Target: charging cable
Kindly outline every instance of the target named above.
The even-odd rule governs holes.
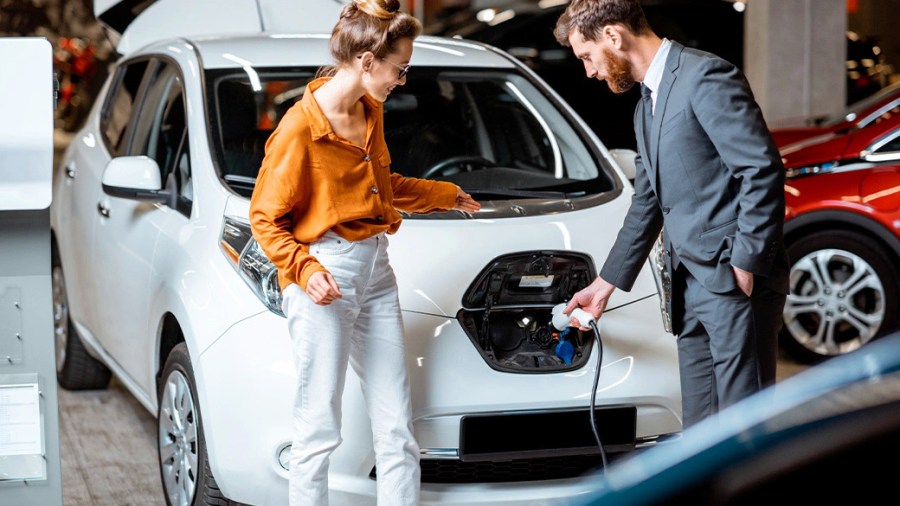
[[[571,313],[567,315],[563,311],[567,303],[560,303],[552,309],[552,318],[551,323],[556,329],[562,331],[568,329],[571,318],[576,318],[581,324],[590,326],[596,338],[598,349],[598,357],[592,389],[589,409],[590,423],[596,443],[599,449],[603,465],[604,470],[607,469],[608,462],[596,424],[595,407],[596,392],[598,387],[600,370],[602,363],[603,349],[602,340],[595,319],[592,314],[580,308],[573,309]]]
[[[599,448],[603,465],[604,473],[608,464],[606,455],[599,434],[596,424],[595,409],[595,402],[598,385],[603,353],[603,345],[597,325],[593,318],[588,322],[595,335],[598,348],[598,357],[592,389],[590,404],[590,411],[589,413],[591,426],[595,440]]]

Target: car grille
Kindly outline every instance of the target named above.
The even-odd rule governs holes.
[[[421,459],[421,483],[474,483],[535,481],[574,478],[599,469],[602,465],[599,454],[572,456],[531,458],[501,461],[486,461],[468,462],[452,459]],[[374,466],[369,476],[374,479],[377,475]]]
[[[481,461],[503,461],[530,458],[587,455],[599,455],[592,429],[587,408],[565,410],[466,415],[461,418],[459,455],[461,460],[468,462]],[[596,423],[605,450],[609,453],[634,450],[635,441],[636,408],[631,406],[595,408]]]
[[[593,436],[587,409],[520,412],[468,415],[461,418],[459,459],[420,459],[422,483],[471,483],[532,481],[562,479],[577,477],[602,467],[602,460]],[[626,454],[635,448],[636,407],[631,406],[595,408],[597,424],[605,450],[613,458]],[[369,477],[376,477],[376,471],[373,467]]]

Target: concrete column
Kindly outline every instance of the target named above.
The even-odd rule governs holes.
[[[840,112],[844,107],[846,88],[846,0],[752,0],[747,2],[744,42],[744,70],[753,91],[770,126],[800,118]]]

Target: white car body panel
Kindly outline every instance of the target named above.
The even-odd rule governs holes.
[[[231,33],[236,34],[329,32],[340,15],[342,4],[333,0],[229,0],[225,2],[214,0],[156,0],[130,22],[122,34],[111,30],[119,36],[117,51],[125,56],[153,42],[180,37],[195,37],[213,34]],[[106,13],[124,3],[120,0],[95,0],[93,4],[94,14],[102,22]]]
[[[321,36],[267,36],[161,42],[136,52],[160,54],[179,64],[184,74],[194,199],[190,218],[169,207],[110,197],[100,190],[101,173],[111,157],[102,141],[96,111],[82,131],[76,135],[56,175],[51,220],[69,282],[72,319],[87,346],[112,369],[150,412],[157,414],[156,376],[166,358],[159,355],[165,320],[177,321],[192,358],[211,468],[224,495],[232,500],[255,505],[287,504],[287,473],[277,464],[277,451],[292,440],[292,406],[296,381],[285,319],[267,310],[224,255],[219,244],[224,216],[248,219],[249,201],[223,186],[212,160],[197,50],[212,68],[258,65],[308,65],[328,63]],[[612,245],[633,193],[625,181],[623,190],[609,201],[578,211],[517,217],[440,220],[406,218],[398,233],[390,237],[391,262],[397,275],[406,333],[416,435],[422,448],[458,450],[460,418],[466,414],[587,407],[598,347],[581,369],[555,374],[512,374],[494,370],[484,361],[456,319],[465,291],[484,266],[499,255],[530,250],[576,251],[589,254],[598,269]],[[675,339],[663,331],[654,281],[646,266],[630,292],[616,291],[600,324],[604,352],[597,405],[636,405],[638,439],[680,431],[680,396]],[[375,481],[367,477],[374,463],[370,429],[358,380],[351,369],[344,393],[343,443],[332,456],[329,480],[334,504],[374,504]],[[591,490],[582,480],[562,480],[472,484],[422,484],[423,504],[562,504]],[[417,41],[413,65],[519,69],[504,55],[473,44],[424,37]],[[620,180],[625,178],[605,148],[589,134]],[[66,177],[64,168],[74,163],[78,169],[75,179]],[[110,219],[98,215],[97,204],[110,208]]]
[[[278,450],[291,441],[292,409],[296,380],[289,341],[283,319],[267,312],[236,324],[197,360],[196,373],[204,415],[218,423],[206,425],[209,450],[223,492],[231,499],[256,504],[285,504],[287,490],[280,481],[288,475],[274,464]],[[589,395],[596,364],[596,346],[585,368],[567,373],[550,375],[513,375],[514,388],[509,374],[488,368],[453,319],[404,311],[415,432],[420,448],[458,449],[460,416],[467,413],[498,412],[583,406]],[[663,433],[680,424],[679,377],[669,362],[675,340],[659,338],[660,320],[645,315],[658,313],[658,300],[653,297],[612,312],[601,319],[600,331],[603,338],[604,364],[597,389],[605,404],[632,404],[638,407],[637,437]],[[367,477],[375,462],[367,416],[349,416],[364,405],[359,378],[349,369],[343,400],[343,440],[363,443],[339,446],[333,455],[330,478],[334,504],[359,504],[373,498],[375,483]],[[442,484],[423,484],[423,504],[447,504],[534,504],[536,496],[510,496],[508,486],[559,501],[571,500],[573,489],[564,484],[570,480],[554,480],[533,488],[517,484],[466,485],[470,494]],[[659,382],[668,386],[653,397],[643,393],[645,382]],[[247,461],[268,464],[248,467]]]

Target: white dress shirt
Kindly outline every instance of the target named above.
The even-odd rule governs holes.
[[[651,90],[652,109],[655,113],[655,107],[657,99],[659,87],[662,79],[666,61],[671,47],[671,43],[668,39],[664,38],[661,45],[647,70],[642,84]]]

